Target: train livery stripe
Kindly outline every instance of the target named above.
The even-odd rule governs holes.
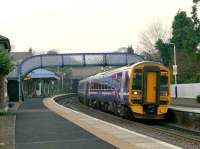
[[[116,93],[114,92],[89,92],[90,96],[91,94],[95,94],[106,95],[112,95]],[[129,95],[128,93],[127,93],[117,93],[120,95],[124,95],[122,96]]]

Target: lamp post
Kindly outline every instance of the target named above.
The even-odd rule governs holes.
[[[22,101],[21,96],[21,65],[19,63],[17,67],[18,77],[18,88],[19,88],[18,93],[19,95],[18,94],[19,98],[20,103]]]
[[[175,75],[175,99],[177,99],[177,67],[176,58],[176,54],[175,43],[167,43],[173,45],[174,59],[173,72],[174,77]]]

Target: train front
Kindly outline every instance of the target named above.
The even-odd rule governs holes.
[[[131,109],[133,113],[136,118],[157,119],[163,119],[165,114],[167,113],[168,107],[171,101],[170,77],[170,73],[169,69],[162,65],[157,63],[145,62],[132,67],[131,72],[129,92],[129,106]]]

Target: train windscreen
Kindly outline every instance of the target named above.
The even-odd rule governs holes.
[[[168,87],[169,89],[168,82],[168,73],[166,72],[161,72],[160,79],[160,92],[161,96],[168,96]]]
[[[132,86],[132,90],[141,90],[142,88],[142,72],[135,72],[135,74],[133,80]]]

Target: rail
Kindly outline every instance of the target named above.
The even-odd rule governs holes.
[[[70,93],[66,94],[63,94],[57,95],[53,97],[54,101],[58,102],[63,99],[72,97],[77,96],[77,93]]]

